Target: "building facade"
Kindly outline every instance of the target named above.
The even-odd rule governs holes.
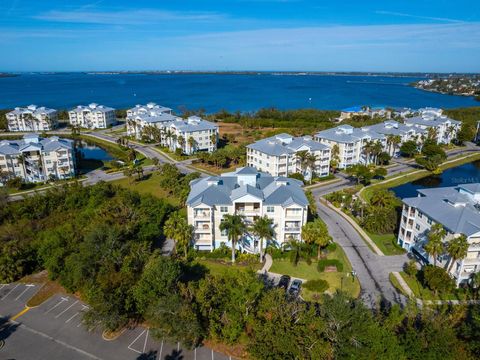
[[[57,137],[41,138],[36,134],[28,134],[21,140],[0,140],[0,169],[2,182],[15,177],[20,177],[26,182],[43,182],[49,180],[64,179],[75,176],[76,166],[74,146],[73,141],[68,139],[62,139]]]
[[[440,116],[434,115],[436,114],[432,111],[422,113],[418,116],[404,119],[405,125],[417,128],[419,132],[423,130],[424,136],[428,135],[428,130],[432,128],[435,130],[437,143],[447,144],[456,138],[457,134],[461,127],[461,122],[447,117],[442,115]]]
[[[172,152],[181,149],[183,153],[190,155],[198,151],[204,151],[211,152],[217,150],[218,136],[218,126],[197,116],[191,116],[186,119],[173,115],[171,109],[160,106],[153,103],[150,103],[144,106],[139,105],[127,111],[127,134],[138,139],[156,140],[161,146],[168,147]]]
[[[321,177],[329,175],[330,155],[331,151],[329,147],[313,140],[309,136],[301,137],[294,137],[288,134],[280,134],[272,137],[261,140],[247,146],[247,166],[253,167],[260,171],[268,173],[274,176],[288,176],[294,173],[301,173],[309,181],[312,176],[312,170],[316,176]],[[309,154],[314,155],[316,159],[314,163],[310,164],[303,162],[298,154],[305,151]]]
[[[244,216],[246,224],[252,224],[256,218],[266,215],[273,220],[273,229],[275,233],[275,243],[280,245],[292,239],[301,240],[301,228],[307,222],[308,201],[301,186],[301,181],[284,177],[276,177],[266,173],[260,172],[251,167],[243,167],[233,172],[205,178],[196,179],[190,184],[191,190],[187,200],[188,223],[194,227],[194,247],[200,250],[213,250],[224,244],[231,247],[227,234],[219,229],[225,214],[240,214]],[[247,232],[237,244],[238,249],[253,253],[258,251],[258,244],[255,238]]]
[[[434,264],[433,258],[423,249],[428,242],[428,232],[435,223],[441,224],[446,231],[447,235],[444,240],[446,242],[462,234],[466,236],[469,246],[467,257],[457,260],[451,269],[450,275],[456,280],[457,285],[467,282],[472,273],[480,272],[480,183],[474,184],[464,184],[453,187],[435,188],[418,190],[418,197],[403,198],[403,207],[398,237],[398,244],[415,255],[423,264]],[[437,265],[449,269],[452,260],[448,254],[440,254],[437,258]]]
[[[314,140],[319,142],[327,146],[332,150],[335,145],[338,149],[339,162],[338,167],[342,169],[351,166],[358,164],[367,164],[372,161],[370,156],[363,151],[366,144],[371,142],[380,144],[383,150],[387,149],[386,138],[384,135],[371,130],[367,127],[359,128],[355,128],[349,125],[340,125],[340,126],[319,132],[314,136]],[[334,155],[333,151],[331,152],[332,159]]]
[[[116,120],[115,109],[94,103],[92,103],[87,106],[80,105],[74,108],[69,111],[69,117],[70,125],[76,127],[91,129],[103,129],[107,128],[112,125],[115,124]]]
[[[58,126],[58,114],[56,110],[44,107],[38,107],[35,105],[30,105],[24,108],[17,107],[12,111],[7,113],[6,115],[9,131],[16,132],[45,131],[52,130]]]

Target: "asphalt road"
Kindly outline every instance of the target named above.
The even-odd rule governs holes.
[[[21,284],[0,285],[0,339],[5,340],[5,346],[0,349],[0,359],[56,360],[67,359],[77,360],[89,359],[100,360],[167,359],[230,360],[229,356],[215,352],[208,348],[186,349],[179,343],[174,343],[159,339],[155,339],[149,329],[140,326],[127,329],[116,339],[111,341],[104,340],[99,330],[87,331],[82,322],[82,315],[89,307],[73,296],[55,295],[38,307],[30,309],[14,321],[5,321],[24,310],[25,303],[38,289],[36,285],[28,286]]]

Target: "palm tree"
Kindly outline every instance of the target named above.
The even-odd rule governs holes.
[[[195,152],[196,141],[191,135],[188,139],[188,143],[190,150],[190,154],[194,152]]]
[[[388,134],[386,137],[386,141],[388,149],[388,152],[391,156],[392,154],[392,149],[395,135],[391,134]]]
[[[210,136],[210,140],[212,144],[212,145],[216,146],[217,145],[218,137],[217,139],[217,134],[215,133]]]
[[[427,129],[427,139],[436,141],[438,136],[438,132],[437,128],[431,127]]]
[[[451,258],[451,261],[447,271],[449,274],[455,262],[466,257],[468,252],[469,244],[465,235],[462,235],[451,240],[447,245],[446,249]]]
[[[311,184],[315,173],[316,165],[317,160],[318,162],[318,157],[314,154],[310,152],[305,160],[306,164],[306,167],[310,169],[311,174],[310,175],[310,184]]]
[[[432,226],[428,234],[428,243],[424,247],[425,251],[434,258],[434,266],[436,266],[437,258],[438,255],[444,251],[442,239],[446,236],[446,232],[442,225],[437,223]]]
[[[235,263],[235,246],[237,241],[239,240],[246,230],[246,227],[243,216],[238,214],[231,215],[227,214],[223,216],[223,220],[220,224],[220,231],[226,231],[229,239],[231,243],[232,255],[232,263]]]
[[[164,234],[169,238],[175,241],[176,248],[178,247],[183,248],[184,252],[185,260],[188,255],[188,247],[193,237],[194,231],[194,227],[188,224],[186,219],[178,212],[174,212],[165,223],[164,228]]]
[[[317,253],[317,258],[320,259],[321,255],[321,249],[327,245],[328,245],[332,238],[329,234],[328,229],[325,223],[320,219],[316,219],[312,222],[309,222],[302,227],[302,239],[308,244],[315,244],[318,246]]]
[[[396,150],[401,143],[402,143],[402,139],[400,135],[395,135],[392,140],[393,148],[393,156],[396,152]]]
[[[296,158],[300,166],[302,174],[302,176],[304,172],[309,154],[308,150],[301,150],[303,151],[298,151],[296,154]]]
[[[370,158],[373,150],[373,142],[371,141],[367,141],[363,146],[362,148],[362,152],[365,156],[365,162],[368,164],[370,162]]]
[[[474,292],[475,296],[476,299],[478,295],[478,293],[480,290],[480,272],[474,272],[470,277],[469,283]]]
[[[177,140],[182,150],[183,151],[184,151],[185,139],[182,135],[180,135]]]
[[[296,240],[292,237],[290,235],[287,245],[290,249],[290,262],[295,266],[297,266],[299,261],[303,259],[308,263],[306,264],[311,264],[311,260],[310,255],[307,248],[306,249],[305,244],[300,242]]]
[[[259,239],[259,243],[260,263],[263,258],[263,244],[265,239],[267,241],[273,239],[275,234],[273,230],[273,220],[269,218],[265,215],[266,216],[256,218],[252,227],[251,228],[252,233]]]
[[[332,148],[331,150],[331,154],[330,167],[332,169],[332,173],[336,173],[335,172],[339,165],[340,161],[339,153],[340,153],[339,147],[336,143]]]
[[[453,125],[447,127],[445,133],[449,143],[450,141],[451,143],[451,136],[455,131],[456,127]]]

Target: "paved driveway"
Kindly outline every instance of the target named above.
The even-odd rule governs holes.
[[[0,339],[5,339],[5,345],[0,351],[0,359],[20,359],[39,360],[50,359],[54,360],[67,359],[109,359],[116,360],[139,359],[230,360],[228,356],[215,352],[208,348],[202,347],[191,350],[185,348],[179,343],[173,343],[160,339],[154,339],[148,328],[138,327],[127,329],[116,339],[111,341],[103,340],[101,330],[87,331],[82,322],[82,315],[89,307],[73,296],[55,295],[38,307],[33,308],[21,315],[15,320],[5,324],[5,319],[11,318],[18,314],[24,309],[26,300],[34,294],[38,287],[21,284],[0,285],[0,315],[4,320],[0,322]]]

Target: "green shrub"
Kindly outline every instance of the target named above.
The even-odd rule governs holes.
[[[268,247],[266,251],[266,253],[270,254],[274,260],[277,259],[285,259],[289,257],[289,253],[288,251],[284,251],[280,249],[272,247]]]
[[[298,173],[292,173],[294,174],[290,174],[289,177],[295,179],[302,181],[304,183],[305,183],[305,179],[303,175],[304,174]]]
[[[330,266],[334,266],[336,267],[338,272],[342,272],[343,270],[343,263],[340,261],[336,259],[323,259],[319,261],[318,264],[317,268],[319,272],[324,272],[326,267]]]
[[[337,244],[334,242],[332,242],[328,244],[325,249],[329,253],[336,251],[337,247]]]
[[[317,279],[315,280],[311,280],[307,282],[302,286],[308,290],[316,292],[321,293],[328,289],[329,287],[329,283],[325,280],[321,279]]]

